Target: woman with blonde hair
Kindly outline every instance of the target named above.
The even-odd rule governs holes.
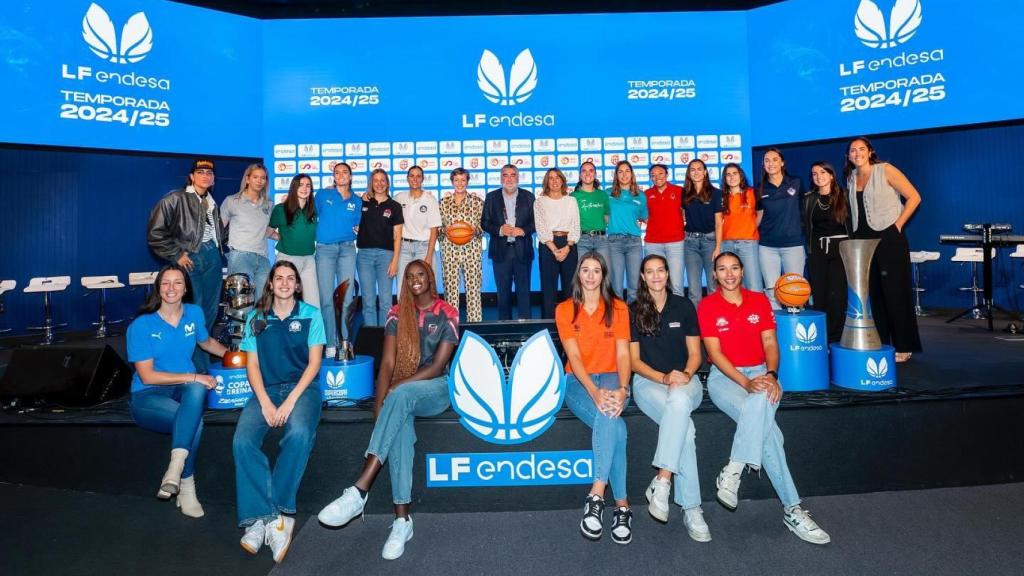
[[[268,177],[266,168],[260,163],[249,164],[242,177],[239,192],[225,199],[221,206],[220,212],[222,224],[227,228],[228,237],[227,244],[230,249],[226,256],[228,275],[244,273],[249,276],[256,293],[256,298],[260,297],[270,269],[270,262],[267,256],[267,240],[271,232],[268,228],[273,203],[268,197],[267,189]]]

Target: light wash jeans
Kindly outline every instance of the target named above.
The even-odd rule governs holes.
[[[601,412],[578,379],[573,374],[567,374],[565,403],[573,414],[581,421],[592,429],[592,447],[594,455],[594,480],[609,483],[615,500],[623,500],[627,498],[626,483],[627,461],[627,431],[625,423],[621,417],[611,418]],[[619,385],[617,373],[591,374],[592,381],[600,388],[615,390]]]
[[[207,393],[205,386],[196,382],[186,384],[149,386],[131,394],[130,411],[135,422],[142,428],[164,434],[170,434],[172,441],[171,449],[182,448],[189,450],[182,473],[182,479],[193,476],[195,463],[203,427],[202,419]]]
[[[193,263],[193,269],[188,273],[192,284],[193,302],[203,310],[205,324],[208,333],[212,334],[212,328],[218,317],[219,307],[223,282],[223,259],[220,251],[215,242],[211,240],[201,244],[197,252],[190,252],[189,256]],[[193,354],[193,363],[197,372],[207,373],[209,365],[209,354],[197,346]]]
[[[269,273],[271,265],[268,258],[264,255],[246,251],[232,250],[226,255],[227,265],[227,274],[245,273],[249,276],[253,286],[256,300],[258,301],[263,292]]]
[[[706,279],[709,295],[716,289],[713,267],[713,256],[716,240],[714,233],[696,233],[688,232],[684,241],[684,256],[688,289],[688,297],[696,307],[703,298],[702,291],[702,270]]]
[[[350,281],[345,296],[341,316],[343,337],[349,339],[348,327],[344,324],[355,292],[356,258],[356,250],[355,241],[342,241],[333,243],[317,243],[315,256],[318,288],[320,296],[320,307],[322,312],[328,347],[338,347],[338,329],[336,325],[333,298],[334,291],[345,279]]]
[[[239,416],[233,440],[233,453],[235,464],[238,526],[246,527],[258,520],[272,520],[281,512],[291,514],[296,512],[296,495],[316,438],[316,429],[320,419],[322,402],[317,382],[313,381],[301,394],[284,427],[284,433],[279,443],[280,449],[272,471],[262,445],[269,428],[261,409],[258,399],[254,396],[249,400]],[[266,391],[274,405],[279,406],[295,388],[295,384],[267,386]]]
[[[672,288],[673,293],[681,296],[684,295],[684,240],[679,242],[661,243],[645,243],[645,251],[647,255],[656,254],[663,256],[667,260]]]
[[[429,263],[434,267],[433,255],[427,255],[427,241],[408,241],[403,239],[399,256],[398,271],[396,275],[399,295],[403,284],[406,266],[411,262],[418,259],[423,260]]]
[[[392,303],[393,285],[393,279],[388,276],[388,268],[395,252],[377,248],[365,248],[359,250],[357,256],[357,267],[362,296],[364,323],[369,326],[383,326]]]
[[[412,475],[415,456],[414,446],[417,440],[414,424],[414,417],[435,416],[445,411],[449,406],[447,375],[427,380],[407,382],[390,391],[384,401],[370,438],[365,456],[375,455],[381,462],[388,464],[392,488],[393,503],[397,505],[411,503]]]
[[[799,504],[800,499],[787,464],[783,445],[784,439],[781,431],[775,423],[775,413],[779,405],[769,402],[765,393],[749,393],[712,365],[707,383],[709,394],[714,404],[737,423],[729,460],[745,463],[754,468],[763,467],[783,505],[787,508]],[[748,378],[765,373],[768,369],[763,364],[759,366],[736,368]]]
[[[627,290],[625,300],[630,303],[635,299],[640,271],[640,267],[643,256],[643,248],[640,237],[626,234],[608,235],[609,266],[613,291],[617,297],[623,297],[623,276],[625,275]]]
[[[576,245],[577,247],[578,256],[581,257],[588,252],[593,251],[598,252],[605,259],[606,265],[610,258],[608,246],[608,239],[607,235],[596,235],[581,233],[580,238]]]
[[[303,301],[315,307],[320,307],[320,300],[316,267],[315,255],[295,256],[277,252],[277,259],[289,261],[293,263],[298,271],[302,289],[301,293],[301,297]]]
[[[798,246],[779,248],[768,247],[761,245],[759,249],[759,257],[762,274],[764,281],[764,290],[770,301],[772,308],[777,310],[781,308],[776,299],[774,288],[776,282],[782,274],[795,274],[804,275],[804,271],[806,255],[804,246]]]
[[[762,291],[763,289],[758,253],[758,241],[754,240],[726,240],[721,243],[721,252],[732,252],[738,255],[743,263],[744,269],[743,284],[748,290],[757,291]]]
[[[695,427],[690,415],[702,402],[702,384],[697,376],[692,377],[688,384],[670,389],[667,385],[652,381],[637,374],[633,381],[633,392],[636,403],[644,413],[659,425],[657,448],[652,463],[654,467],[671,471],[674,476],[674,502],[684,509],[699,507],[701,503],[695,444]]]

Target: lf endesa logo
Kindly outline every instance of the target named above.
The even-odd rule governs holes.
[[[477,86],[486,100],[493,104],[504,107],[513,107],[525,102],[532,96],[538,85],[538,67],[529,48],[523,50],[517,55],[507,76],[503,65],[496,55],[488,49],[484,49],[477,67]],[[543,126],[555,126],[555,116],[551,114],[529,114],[521,112],[517,114],[490,115],[483,113],[461,114],[461,124],[462,128],[499,127],[509,127],[513,128]]]
[[[122,65],[139,63],[153,50],[154,36],[152,28],[144,12],[137,12],[129,18],[122,27],[119,36],[112,20],[106,11],[98,4],[91,3],[82,20],[82,38],[85,45],[94,55],[110,63]],[[110,83],[123,86],[164,90],[171,90],[170,79],[144,76],[133,71],[115,70],[117,71],[95,70],[90,66],[61,64],[61,77],[66,80],[84,81],[90,79],[102,84]]]
[[[473,435],[487,442],[502,445],[522,444],[539,437],[553,424],[565,395],[565,377],[550,335],[544,330],[533,335],[517,352],[507,379],[497,355],[491,346],[476,334],[465,331],[449,374],[449,394],[453,409],[459,414],[461,424]],[[427,454],[427,485],[431,487],[510,486],[568,484],[586,484],[592,482],[593,456],[590,450],[567,451]]]
[[[870,48],[882,50],[893,48],[906,43],[914,37],[923,21],[923,9],[921,0],[896,0],[886,18],[879,6],[872,0],[860,0],[858,7],[853,19],[853,33],[862,44]],[[944,60],[944,51],[941,48],[916,52],[902,52],[896,55],[864,60],[855,60],[849,63],[839,63],[839,76],[852,76],[865,71],[874,72],[881,70],[896,69],[934,62],[938,62]]]

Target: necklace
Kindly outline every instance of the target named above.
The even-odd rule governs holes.
[[[821,196],[820,194],[816,196],[816,201],[818,208],[822,211],[827,211],[831,209],[832,204],[832,200],[831,196],[828,196],[828,201],[822,204]]]

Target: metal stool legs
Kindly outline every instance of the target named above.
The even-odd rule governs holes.
[[[43,340],[37,343],[41,345],[49,345],[59,341],[56,337],[55,330],[59,328],[66,327],[67,323],[56,324],[53,320],[50,296],[49,292],[43,292],[44,306],[44,317],[42,326],[28,326],[27,328],[31,330],[38,330],[43,332]]]
[[[920,268],[918,262],[912,263],[913,273],[913,279],[914,283],[913,288],[915,299],[915,305],[914,307],[916,316],[923,317],[931,315],[922,308],[920,301],[920,293],[926,290],[920,287]]]
[[[972,269],[971,278],[972,284],[968,287],[962,287],[957,290],[962,291],[970,291],[972,294],[973,304],[973,310],[968,314],[972,319],[979,320],[984,319],[985,315],[981,311],[979,303],[978,293],[983,292],[983,288],[979,287],[977,281],[977,262],[971,262]]]

